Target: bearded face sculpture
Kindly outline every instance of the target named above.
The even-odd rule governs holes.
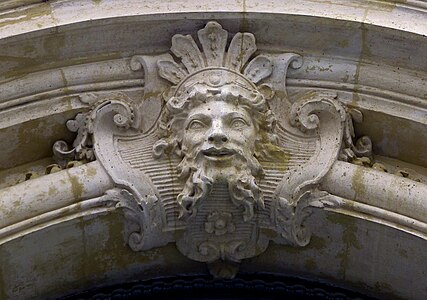
[[[268,115],[269,111],[262,94],[254,92],[249,95],[233,95],[225,86],[203,93],[196,91],[193,96],[183,100],[182,105],[189,107],[177,109],[181,112],[173,116],[169,126],[180,128],[173,133],[172,139],[177,151],[183,158],[178,167],[182,179],[186,181],[183,191],[178,195],[177,200],[181,208],[180,218],[193,215],[197,209],[197,203],[208,196],[214,184],[227,184],[231,199],[235,205],[244,207],[244,220],[252,219],[254,205],[263,207],[262,194],[257,184],[257,179],[262,177],[262,169],[256,157],[263,151],[258,151],[261,145],[260,132],[260,127],[265,127],[264,115]],[[168,106],[173,106],[172,101]]]
[[[319,189],[321,181],[338,157],[344,132],[351,133],[346,124],[351,124],[344,107],[329,94],[309,93],[294,103],[287,98],[285,80],[288,67],[297,68],[301,66],[300,56],[294,53],[265,53],[255,56],[256,48],[254,36],[250,33],[236,32],[229,41],[228,34],[217,22],[210,22],[197,33],[200,49],[192,36],[173,35],[171,53],[135,56],[130,61],[132,70],[144,70],[144,97],[138,105],[132,105],[132,100],[125,97],[103,101],[84,117],[80,116],[72,125],[80,124],[76,148],[71,151],[56,149],[65,157],[93,145],[97,157],[119,188],[113,190],[104,197],[123,208],[127,222],[125,235],[129,246],[137,252],[174,242],[180,252],[190,259],[207,263],[215,277],[233,277],[237,271],[236,266],[241,260],[255,256],[266,250],[270,242],[306,246],[310,239],[310,231],[302,224],[313,207],[340,205],[329,194]],[[276,120],[269,105],[281,120],[276,127]],[[87,136],[93,132],[94,142]]]
[[[191,110],[184,125],[184,131],[182,145],[182,150],[185,154],[184,158],[180,165],[183,176],[188,176],[186,187],[177,199],[182,208],[184,213],[192,214],[193,208],[198,200],[208,196],[212,184],[219,183],[228,183],[231,198],[236,205],[243,205],[245,209],[245,219],[249,219],[253,214],[253,203],[262,205],[262,197],[256,182],[255,176],[259,173],[260,167],[254,156],[255,141],[257,134],[256,124],[252,119],[249,113],[244,108],[220,100],[208,99],[206,103],[200,105]],[[202,182],[205,186],[201,189],[201,193],[195,198],[198,182]],[[238,193],[246,193],[245,197]]]
[[[206,26],[197,32],[200,49],[192,36],[176,34],[172,38],[171,52],[154,55],[135,55],[130,61],[131,70],[144,71],[144,96],[142,101],[135,101],[122,94],[102,100],[88,113],[80,114],[68,124],[78,134],[71,151],[62,140],[55,143],[54,151],[62,159],[84,155],[93,160],[93,154],[117,186],[97,200],[109,211],[112,205],[123,210],[126,221],[124,235],[131,250],[141,251],[174,243],[181,253],[192,260],[207,263],[214,277],[231,278],[235,275],[242,260],[256,256],[265,251],[271,241],[281,244],[303,246],[309,244],[311,232],[303,223],[311,213],[311,208],[340,207],[341,200],[322,190],[321,182],[339,157],[348,157],[370,152],[372,144],[367,143],[367,148],[352,145],[353,129],[352,118],[335,94],[328,91],[312,91],[291,101],[287,96],[285,80],[288,68],[296,69],[302,66],[301,56],[294,53],[263,53],[256,56],[255,37],[250,33],[236,32],[229,42],[227,33],[217,22],[208,22]],[[278,126],[270,105],[280,121]]]
[[[204,50],[203,54],[190,36],[175,35],[172,40],[172,53],[181,58],[182,66],[173,61],[158,61],[159,75],[176,84],[170,91],[171,96],[166,96],[167,103],[162,115],[159,127],[162,138],[153,146],[155,157],[161,157],[165,152],[177,155],[182,159],[178,167],[180,177],[185,183],[184,188],[177,198],[180,209],[179,218],[191,217],[196,213],[198,204],[210,195],[213,185],[226,183],[232,202],[237,206],[242,206],[244,210],[244,221],[250,220],[254,214],[254,207],[264,207],[262,192],[256,182],[264,175],[258,159],[268,155],[270,151],[282,151],[275,144],[277,140],[273,133],[275,121],[264,96],[254,83],[271,74],[271,62],[265,57],[259,56],[249,63],[242,75],[241,70],[256,49],[253,35],[248,33],[237,33],[231,41],[227,54],[225,53],[227,32],[223,30],[219,24],[210,21],[198,34]]]

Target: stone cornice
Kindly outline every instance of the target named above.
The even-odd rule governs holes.
[[[266,13],[313,16],[317,17],[343,20],[366,24],[376,25],[419,34],[425,36],[426,30],[424,21],[427,8],[427,4],[424,0],[396,1],[368,0],[354,2],[345,0],[330,1],[312,1],[308,0],[296,1],[286,1],[272,0],[260,2],[252,0],[236,1],[229,1],[225,4],[221,1],[207,1],[198,5],[185,1],[169,3],[159,3],[135,1],[127,1],[118,6],[110,1],[62,0],[46,2],[26,0],[16,0],[3,3],[4,16],[8,13],[7,9],[18,8],[22,11],[16,14],[14,10],[12,18],[4,18],[5,22],[0,30],[0,37],[4,38],[13,35],[60,26],[108,18],[118,18],[122,17],[165,14],[179,14],[186,13],[190,18],[192,14],[209,13],[212,19],[217,11],[224,13],[250,15],[254,13]],[[393,22],[397,17],[400,22]]]

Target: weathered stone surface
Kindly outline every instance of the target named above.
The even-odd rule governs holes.
[[[208,274],[218,277],[232,277],[239,273],[269,272],[329,282],[383,297],[422,299],[427,292],[425,248],[427,236],[427,114],[426,110],[427,30],[427,6],[424,1],[257,1],[153,2],[104,0],[98,1],[63,0],[55,1],[10,0],[0,4],[0,277],[0,299],[53,298],[103,285],[164,276]]]

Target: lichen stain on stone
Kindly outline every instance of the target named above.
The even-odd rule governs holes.
[[[96,62],[104,60],[121,58],[122,56],[118,53],[113,52],[105,54],[99,54],[95,56],[71,58],[64,59],[62,56],[59,56],[60,50],[59,46],[54,46],[54,49],[46,48],[49,49],[47,56],[43,56],[43,54],[38,54],[38,57],[22,57],[4,56],[0,56],[0,63],[7,63],[12,60],[19,64],[2,75],[6,78],[12,78],[23,77],[31,73],[58,68],[71,65],[76,65]],[[48,42],[49,44],[54,42]],[[54,54],[56,50],[57,54]]]
[[[261,165],[267,164],[277,170],[281,171],[285,171],[288,169],[288,165],[291,158],[291,154],[287,151],[280,147],[271,143],[266,133],[262,129],[260,132],[261,137],[260,142],[255,145],[256,149],[255,150],[254,156],[260,161]],[[272,163],[275,165],[270,165]]]
[[[49,3],[42,3],[30,7],[30,8],[2,15],[0,19],[0,28],[11,25],[28,22],[42,17],[51,15],[52,11]],[[4,55],[0,56],[0,63],[5,63],[7,66],[11,61],[15,65],[12,70],[4,72],[3,75],[6,78],[25,75],[37,66],[44,65],[48,65],[49,60],[43,60],[40,55],[32,57],[19,56],[13,56],[15,52],[9,51],[13,55]],[[25,55],[34,54],[35,48],[34,46],[22,46],[20,50],[24,50]]]
[[[357,228],[356,221],[353,217],[338,214],[330,213],[327,217],[328,221],[341,226],[343,230],[342,237],[343,247],[339,253],[337,254],[337,258],[340,259],[340,267],[338,271],[338,275],[344,279],[346,278],[346,273],[351,261],[351,255],[350,251],[353,249],[361,249],[361,246],[358,240],[357,235]]]
[[[97,172],[96,168],[92,166],[88,166],[86,173],[88,177],[95,177],[97,173]]]
[[[363,178],[364,180],[364,168],[362,167],[357,167],[351,179],[352,185],[352,189],[354,190],[355,194],[353,199],[350,200],[359,199],[361,198],[359,197],[364,197],[366,193],[366,188]]]
[[[52,146],[55,140],[64,140],[68,142],[72,141],[75,134],[69,131],[64,124],[66,120],[75,115],[75,112],[68,112],[61,115],[54,115],[44,118],[37,119],[25,122],[20,124],[0,131],[0,138],[9,139],[14,136],[15,142],[11,148],[6,152],[3,152],[0,161],[0,170],[11,168],[33,161],[52,156]]]
[[[24,49],[24,54],[27,55],[28,55],[32,54],[36,52],[36,47],[34,45],[30,44],[23,44],[22,47],[23,51]]]
[[[62,91],[66,94],[72,93],[71,92],[71,91],[68,86],[68,80],[67,80],[64,72],[63,69],[59,69],[60,71],[61,77],[63,81],[64,87],[63,86]]]
[[[356,65],[356,68],[354,76],[354,80],[353,97],[351,102],[349,105],[352,107],[358,107],[358,103],[360,100],[360,96],[358,95],[359,87],[359,81],[361,65],[364,60],[369,58],[371,56],[370,47],[367,40],[368,38],[368,30],[363,22],[364,22],[367,16],[369,10],[367,8],[364,13],[363,19],[361,24],[360,27],[361,39],[360,43],[361,47],[360,51],[360,55]]]
[[[40,170],[51,164],[53,164],[56,162],[50,156],[46,158],[15,167],[7,169],[0,169],[0,189],[11,186],[15,185],[24,181],[26,173],[31,172],[41,172]]]
[[[327,245],[325,239],[313,235],[311,238],[310,243],[306,246],[304,247],[286,246],[281,247],[281,251],[282,250],[290,254],[298,254],[309,251],[314,251],[318,252],[324,249],[325,249],[326,245]]]
[[[13,12],[2,15],[2,17],[0,20],[0,28],[3,27],[15,24],[18,24],[45,16],[51,15],[52,11],[49,3],[43,3],[36,5],[24,10],[14,10]]]
[[[416,165],[427,166],[427,140],[425,137],[427,131],[424,125],[392,116],[384,113],[364,111],[364,122],[355,124],[356,135],[368,135],[371,139],[374,146],[374,151],[376,154],[398,159]]]
[[[369,31],[366,24],[362,22],[361,26],[360,31],[361,29],[361,57],[359,63],[364,59],[368,59],[368,58],[372,57],[371,48],[371,46],[369,42]]]
[[[164,93],[160,91],[146,92],[144,90],[143,101],[145,101],[152,98],[157,99],[155,100],[161,99],[162,93]]]
[[[400,248],[399,253],[400,256],[405,258],[409,258],[407,251],[403,249],[401,249]]]
[[[369,284],[363,281],[357,280],[358,281],[353,281],[354,286],[362,291],[364,290],[366,291],[370,291],[377,295],[381,295],[381,299],[403,300],[408,298],[403,298],[397,294],[396,290],[392,290],[392,286],[386,283],[384,284],[380,282],[377,282]],[[386,290],[382,289],[384,288],[388,290]]]
[[[308,271],[312,271],[316,269],[317,269],[317,264],[315,260],[311,258],[309,258],[304,261],[304,268]]]
[[[98,240],[88,235],[90,231],[89,228],[93,227],[92,220],[85,220],[83,217],[78,225],[82,233],[82,240],[84,251],[84,255],[80,255],[81,260],[76,269],[76,276],[79,278],[83,277],[87,279],[91,279],[95,281],[100,278],[105,278],[110,271],[127,270],[131,266],[137,264],[141,264],[147,267],[146,271],[152,267],[149,264],[158,260],[160,264],[163,262],[156,251],[163,251],[163,248],[141,252],[133,252],[126,243],[123,219],[120,212],[108,214],[93,220],[93,222],[100,222],[99,226],[106,230],[105,234],[102,239]],[[175,249],[175,256],[177,252]]]
[[[23,155],[26,156],[27,161],[35,160],[39,159],[43,157],[49,156],[51,150],[50,145],[46,145],[46,138],[43,136],[46,131],[43,121],[35,120],[19,124],[18,133],[17,131],[18,147],[19,151],[13,151],[7,160],[20,161]],[[56,123],[56,128],[52,128],[53,131],[62,131]]]
[[[382,0],[378,1],[374,1],[370,2],[372,6],[372,9],[376,10],[380,10],[388,12],[392,12],[397,6],[399,4],[403,4],[407,3],[407,0]]]
[[[65,45],[65,34],[63,33],[53,33],[53,34],[46,36],[43,43],[43,48],[47,55],[51,60],[57,60],[61,55],[61,51]]]
[[[75,97],[71,96],[64,96],[61,100],[62,103],[64,103],[65,111],[70,111],[74,109],[73,103],[75,99]]]
[[[338,41],[337,43],[339,47],[343,48],[347,48],[349,45],[349,41],[347,40],[340,40],[342,41]]]
[[[325,239],[313,235],[308,246],[307,245],[308,249],[314,249],[318,251],[323,249],[325,248],[327,244],[325,240]]]
[[[123,220],[120,216],[120,213],[117,213],[114,217],[112,214],[108,223],[108,238],[106,244],[106,248],[115,253],[111,258],[115,266],[122,269],[126,268],[126,266],[135,262],[135,257],[132,257],[138,253],[132,251],[126,243],[125,240],[124,225]],[[146,259],[145,255],[141,255],[138,259]]]
[[[51,186],[50,188],[49,186],[48,195],[50,197],[57,195],[59,192],[59,190],[55,187]]]
[[[69,178],[69,181],[71,185],[71,190],[74,197],[74,199],[81,199],[84,189],[84,184],[79,181],[79,177],[71,175],[69,171],[67,169],[66,171]]]
[[[44,55],[39,54],[34,57],[4,56],[0,56],[0,62],[6,62],[11,60],[18,64],[13,69],[8,71],[4,73],[5,78],[17,77],[21,77],[33,72],[49,69],[55,68],[55,66],[59,64],[63,65],[64,61],[61,62],[61,54],[62,50],[65,45],[65,33],[52,33],[44,37],[42,48],[43,46]]]
[[[273,161],[274,162],[279,163],[276,166],[282,169],[287,168],[287,166],[291,157],[291,154],[283,149],[277,146],[270,143],[264,143],[262,147],[264,148]],[[257,156],[259,155],[258,153]]]
[[[345,83],[347,83],[348,82],[350,77],[348,73],[346,73],[342,78],[341,76],[341,81]]]
[[[354,91],[352,93],[352,97],[351,102],[347,105],[351,108],[356,108],[360,105],[358,104],[361,100],[361,97],[357,91],[358,84],[356,83],[355,83],[354,87]],[[358,75],[354,77],[357,78],[358,78]],[[356,81],[357,82],[358,80],[355,79]]]
[[[22,206],[21,200],[20,199],[18,200],[14,200],[12,203],[13,208],[18,209]]]

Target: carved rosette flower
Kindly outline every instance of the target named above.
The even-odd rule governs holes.
[[[207,222],[205,224],[205,228],[206,232],[217,235],[222,235],[226,233],[230,233],[234,231],[235,230],[235,226],[232,221],[232,214],[230,213],[218,212],[214,212],[210,214],[209,214],[207,218]]]

